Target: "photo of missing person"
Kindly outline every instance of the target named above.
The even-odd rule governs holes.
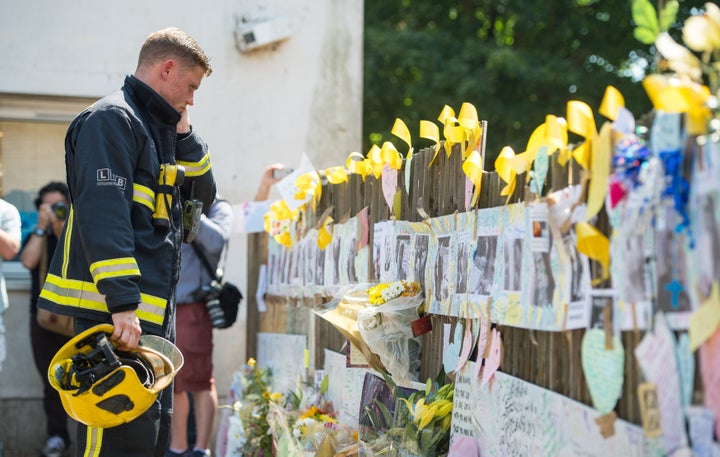
[[[415,238],[414,259],[413,266],[414,276],[413,280],[419,282],[424,286],[425,280],[425,272],[429,246],[429,235],[425,234],[418,234]]]
[[[585,274],[583,260],[576,247],[576,240],[573,229],[564,234],[563,237],[563,243],[570,262],[570,268],[571,274],[569,279],[570,283],[570,302],[578,302],[584,300],[586,291],[584,290],[583,283],[583,275]]]
[[[478,236],[475,250],[472,257],[472,262],[470,266],[468,286],[469,288],[469,293],[486,296],[490,296],[494,276],[497,247],[497,236]]]
[[[350,283],[357,283],[358,281],[356,272],[355,261],[357,254],[355,247],[356,238],[353,236],[350,241],[348,248],[347,264],[348,278]]]
[[[319,250],[315,248],[316,243],[310,246],[309,250],[315,254],[316,263],[315,274],[315,285],[320,286],[324,286],[325,272],[325,257],[324,252]]]
[[[550,262],[550,256],[549,252],[532,252],[535,276],[534,289],[532,296],[532,305],[544,307],[552,307],[553,303],[553,298],[555,287],[555,281],[552,272]]]
[[[613,310],[613,300],[612,296],[604,295],[591,295],[591,309],[589,326],[588,328],[605,330],[606,326],[606,318],[609,319],[609,325],[612,326]]]
[[[628,303],[638,303],[650,299],[646,289],[646,280],[647,270],[644,255],[644,238],[641,234],[624,239],[624,243],[625,253],[621,261],[623,270],[621,298]]]
[[[504,275],[505,273],[504,286],[505,290],[512,291],[521,291],[522,261],[522,252],[523,240],[520,238],[509,238],[505,240],[504,249]]]
[[[468,258],[468,242],[464,239],[459,239],[457,246],[456,269],[456,273],[455,294],[465,294],[467,291]]]
[[[436,302],[442,302],[449,297],[450,290],[450,243],[451,235],[446,235],[442,236],[438,236],[438,246],[437,255],[434,272],[434,294]]]
[[[332,261],[332,284],[336,285],[340,284],[340,243],[338,238],[334,237],[331,245]]]
[[[396,275],[397,280],[408,280],[409,276],[410,262],[410,235],[398,235],[396,239],[395,248],[395,256],[397,264]]]
[[[304,274],[304,284],[307,286],[313,285],[315,280],[315,265],[316,261],[314,257],[313,258],[314,252],[312,246],[308,243],[304,243],[303,246],[305,263]]]

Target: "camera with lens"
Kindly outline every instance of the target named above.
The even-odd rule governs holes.
[[[51,205],[51,210],[54,214],[59,220],[64,220],[68,217],[69,207],[65,202],[59,201]]]
[[[220,304],[219,297],[222,286],[218,281],[213,280],[210,284],[205,285],[196,290],[193,294],[193,299],[197,301],[204,301],[206,305],[212,325],[217,328],[223,328],[225,325],[225,313]]]

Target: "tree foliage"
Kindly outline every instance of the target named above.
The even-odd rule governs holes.
[[[607,85],[613,85],[623,93],[628,108],[638,117],[650,109],[650,103],[639,82],[645,72],[653,69],[652,49],[634,39],[630,0],[437,0],[365,0],[364,137],[363,146],[367,151],[371,144],[397,140],[390,133],[395,117],[403,119],[410,129],[416,148],[430,144],[418,137],[419,121],[423,119],[435,121],[445,103],[458,110],[463,102],[470,102],[477,108],[480,119],[488,121],[487,155],[491,160],[506,144],[521,153],[534,127],[544,122],[547,113],[565,117],[567,100],[582,100],[597,110]],[[679,18],[687,17],[691,7],[701,7],[704,2],[697,0],[680,1]]]

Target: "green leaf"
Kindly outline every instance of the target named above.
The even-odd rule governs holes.
[[[657,14],[655,7],[651,4],[649,0],[632,0],[632,18],[636,25],[634,32],[635,38],[645,44],[652,44],[659,33]]]
[[[660,13],[660,31],[667,31],[672,25],[675,22],[679,8],[679,2],[676,0],[670,0],[663,8]]]
[[[643,28],[635,28],[633,32],[633,36],[640,42],[647,45],[650,45],[654,43],[657,36],[657,34],[652,32],[647,29]]]

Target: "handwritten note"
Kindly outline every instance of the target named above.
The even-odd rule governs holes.
[[[272,384],[273,391],[280,392],[286,392],[296,389],[299,376],[306,371],[303,365],[305,350],[307,346],[307,336],[294,334],[262,333],[258,334],[258,348],[257,361],[260,368],[270,367],[273,373]]]
[[[582,365],[589,391],[594,405],[600,414],[606,414],[613,410],[622,391],[624,364],[624,349],[619,338],[613,336],[613,344],[611,349],[606,349],[605,341],[606,335],[604,330],[594,328],[586,331],[583,337],[581,351]]]
[[[338,419],[340,423],[351,426],[358,423],[359,417],[360,401],[365,374],[369,370],[361,368],[346,368],[346,359],[344,355],[325,349],[325,370],[329,378],[327,396],[328,400],[332,402],[334,407],[339,412]]]
[[[587,457],[598,457],[612,455],[633,456],[661,456],[665,453],[651,441],[643,439],[642,428],[619,419],[615,421],[615,434],[608,438],[603,438],[594,420],[600,416],[597,411],[571,399],[497,371],[492,383],[482,386],[479,379],[473,375],[476,363],[469,361],[460,375],[456,377],[454,405],[451,429],[451,448],[459,437],[472,437],[478,442],[481,456],[522,456],[549,457],[581,455]]]
[[[654,332],[647,332],[635,350],[635,355],[646,379],[656,385],[663,433],[663,441],[665,450],[668,454],[673,450],[687,445],[683,416],[677,412],[682,411],[680,384],[675,356],[675,343],[673,335],[662,312],[656,314]]]

